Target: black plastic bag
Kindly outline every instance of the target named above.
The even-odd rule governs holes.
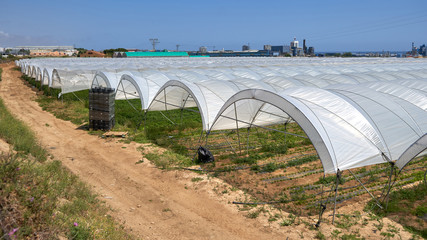
[[[198,162],[203,163],[207,163],[212,162],[214,161],[214,157],[211,152],[207,149],[201,146],[198,149]]]

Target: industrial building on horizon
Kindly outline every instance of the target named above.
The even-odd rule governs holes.
[[[289,57],[293,56],[294,57],[315,56],[314,47],[307,47],[305,38],[303,41],[303,45],[301,48],[299,45],[299,40],[298,42],[295,37],[294,40],[288,45],[264,45],[262,50],[252,50],[249,43],[242,46],[242,51],[224,50],[226,49],[208,51],[206,46],[200,46],[199,51],[193,52],[189,52],[189,56],[204,56],[208,55],[212,57],[243,57],[241,56],[260,57],[285,56]]]

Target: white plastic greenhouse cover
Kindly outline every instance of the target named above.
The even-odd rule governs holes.
[[[427,134],[425,134],[421,137],[414,143],[404,152],[396,163],[396,165],[400,170],[404,168],[415,156],[426,155],[427,155],[426,151],[427,147]]]
[[[42,81],[41,80],[42,85],[48,85],[50,88],[52,84],[52,80],[51,80],[53,69],[51,68],[44,68],[43,72],[43,76]]]
[[[70,71],[54,69],[52,72],[52,83],[51,88],[61,88],[61,94],[64,94],[84,90],[90,89],[96,71],[92,70],[74,70]]]
[[[426,132],[427,123],[419,117],[415,118],[412,114],[418,114],[411,111],[407,112],[399,105],[380,92],[352,85],[334,86],[330,93],[324,90],[314,88],[300,87],[291,88],[278,94],[263,90],[256,90],[252,89],[239,92],[229,99],[220,110],[210,130],[216,130],[233,128],[245,128],[254,125],[262,125],[268,122],[277,123],[286,121],[288,115],[300,125],[312,142],[318,153],[323,165],[325,173],[331,173],[343,170],[391,161],[395,161],[399,164],[405,164],[425,149],[424,140],[419,140]],[[427,120],[427,113],[423,112],[423,117]],[[284,112],[280,115],[277,111],[277,108]],[[416,141],[418,148],[412,147]]]
[[[110,88],[117,89],[117,87],[123,74],[127,74],[127,72],[113,72],[97,71],[92,81],[91,88],[98,87],[105,87]]]
[[[127,74],[123,74],[118,84],[116,92],[116,99],[120,100],[123,99],[135,99],[139,98],[141,101],[141,105],[143,110],[147,109],[153,100],[156,94],[159,90],[169,79],[166,75],[161,73],[157,71],[143,71],[139,72],[130,72]]]
[[[400,105],[396,103],[386,95],[361,86],[345,85],[339,85],[329,88],[330,90],[346,100],[358,109],[365,117],[375,129],[376,133],[383,143],[384,148],[380,150],[391,160],[394,161],[398,160],[401,155],[409,146],[420,138],[427,130],[427,125],[423,119],[427,119],[427,112],[414,112],[409,109],[405,109]],[[421,113],[423,116],[416,116]]]
[[[425,136],[427,129],[427,96],[426,92],[427,65],[424,59],[370,58],[325,58],[321,59],[309,58],[237,58],[175,59],[171,58],[153,59],[87,59],[66,58],[62,59],[30,59],[20,60],[19,64],[25,74],[39,78],[42,69],[42,84],[61,89],[63,93],[86,89],[93,85],[117,86],[116,99],[140,99],[143,109],[164,110],[191,107],[198,107],[202,117],[204,130],[229,129],[256,126],[264,126],[286,122],[293,119],[299,123],[310,138],[318,151],[326,172],[331,172],[388,161],[396,161],[397,165],[402,167],[417,155],[424,156]]]

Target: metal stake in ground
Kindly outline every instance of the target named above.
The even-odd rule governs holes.
[[[336,181],[335,189],[334,192],[335,190],[334,205],[333,215],[332,224],[334,225],[335,216],[336,208],[336,201],[338,189],[339,182],[341,174],[340,170],[338,169],[337,168]]]

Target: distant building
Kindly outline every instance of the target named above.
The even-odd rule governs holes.
[[[287,45],[280,45],[278,46],[271,46],[271,51],[273,56],[276,56],[284,54],[290,53],[290,47]]]
[[[141,58],[160,57],[187,57],[189,56],[187,52],[179,52],[173,51],[175,52],[128,52],[122,53],[122,57],[133,58]]]
[[[314,47],[309,47],[307,53],[307,55],[311,56],[315,56]]]
[[[264,45],[263,50],[270,51],[272,50],[272,46],[270,45]]]
[[[21,55],[42,56],[50,56],[54,57],[65,56],[71,56],[76,55],[78,51],[75,50],[74,46],[15,46],[17,47],[10,48],[6,48],[4,51],[5,53],[15,55]]]
[[[30,52],[30,56],[43,56],[48,57],[46,56],[53,57],[70,56],[71,56],[77,52],[73,51],[55,51],[37,50],[31,50]]]
[[[290,45],[292,56],[298,56],[298,53],[299,43],[296,39],[295,37],[294,39],[291,43],[290,41]]]
[[[128,53],[129,52],[137,52],[142,50],[139,49],[126,49]]]
[[[112,56],[112,58],[122,58],[124,53],[125,52],[114,52]]]
[[[58,51],[73,50],[75,49],[74,46],[16,46],[15,48],[19,49],[32,50],[43,50]]]
[[[273,53],[277,53],[276,52],[280,54],[282,54],[284,49],[283,47],[285,46],[282,45],[280,46],[271,46],[271,50]]]
[[[250,50],[250,46],[248,45],[243,45],[242,47],[242,51],[249,51]]]
[[[267,50],[253,50],[241,51],[223,50],[219,51],[217,50],[215,51],[210,51],[206,53],[196,52],[189,52],[190,57],[197,56],[222,57],[267,57],[271,56],[271,52]]]
[[[422,45],[421,45],[418,51],[419,55],[424,56],[422,57],[426,57],[426,45],[424,44]]]
[[[418,54],[417,48],[415,47],[414,42],[412,42],[411,55],[414,57],[416,57]]]
[[[203,46],[202,45],[199,49],[199,52],[204,53],[208,52],[207,51],[207,47]]]
[[[306,44],[306,41],[307,40],[303,39],[303,50],[305,56],[306,54],[307,56],[308,52]]]

